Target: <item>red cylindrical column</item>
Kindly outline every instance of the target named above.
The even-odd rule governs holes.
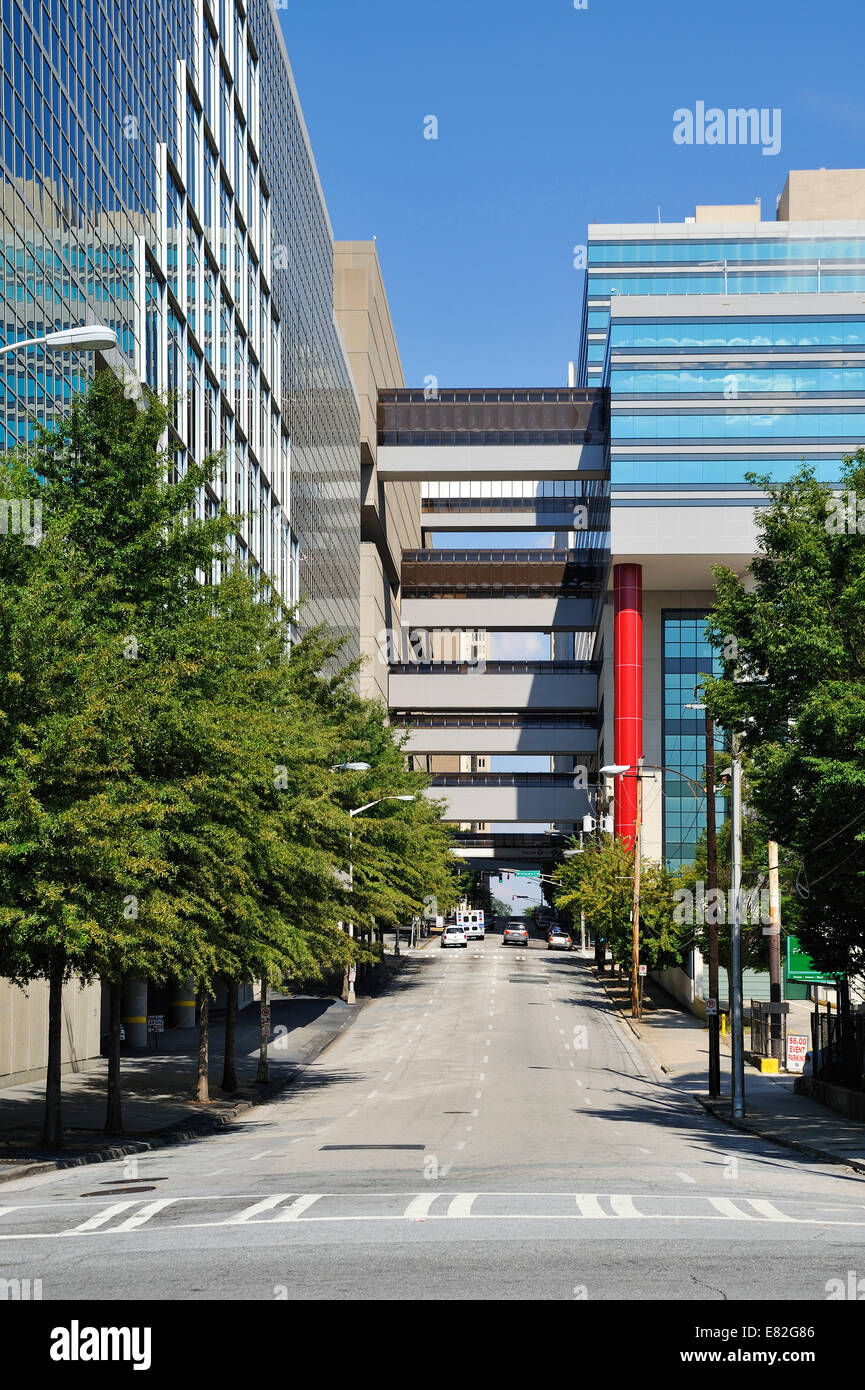
[[[616,782],[615,799],[615,832],[630,847],[634,841],[637,807],[637,764],[643,753],[642,704],[642,566],[635,564],[614,565],[614,595],[615,763],[629,766],[630,772]]]

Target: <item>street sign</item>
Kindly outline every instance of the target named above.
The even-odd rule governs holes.
[[[718,1016],[718,1002],[717,998],[711,998],[706,1000],[706,1010],[707,1016]]]
[[[647,964],[639,964],[639,976],[644,977],[647,975]]]
[[[787,1071],[802,1073],[805,1061],[809,1045],[809,1039],[807,1035],[797,1035],[789,1034],[787,1038]]]
[[[822,972],[817,968],[812,958],[801,948],[797,937],[790,934],[787,938],[787,976],[789,980],[807,983],[821,983],[834,986],[837,982],[837,975]]]
[[[266,1037],[269,1036],[271,1025],[271,1011],[269,1005],[260,1005],[260,1026],[262,1035]]]
[[[164,1032],[164,1015],[147,1015],[147,1033],[160,1033]]]
[[[355,983],[356,979],[356,968],[353,966],[349,968],[348,977],[349,983]]]

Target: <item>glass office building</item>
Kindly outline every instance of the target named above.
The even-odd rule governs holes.
[[[756,544],[754,512],[766,495],[747,481],[748,473],[784,481],[807,462],[825,483],[838,482],[843,458],[865,442],[865,221],[828,221],[825,207],[812,214],[800,201],[795,221],[760,222],[760,208],[706,208],[682,224],[593,225],[590,229],[578,384],[610,388],[610,516],[612,561],[641,575],[643,740],[647,761],[666,768],[650,821],[652,845],[672,869],[692,860],[706,817],[686,778],[702,781],[705,758],[705,716],[688,708],[701,672],[712,670],[713,656],[703,631],[712,592],[711,565],[720,562],[744,573]],[[797,177],[812,180],[811,192],[831,199],[833,170]]]
[[[324,622],[347,637],[347,656],[357,654],[359,568],[358,405],[333,313],[333,238],[276,12],[270,0],[254,0],[248,8],[232,0],[111,0],[2,0],[2,218],[4,343],[41,336],[57,328],[98,320],[115,330],[119,344],[108,365],[175,398],[170,439],[176,466],[220,450],[221,468],[200,500],[202,509],[224,503],[235,517],[238,554],[268,574],[286,599],[308,596],[303,623]],[[5,446],[28,439],[34,420],[45,420],[80,389],[93,367],[92,357],[29,351],[0,358]]]

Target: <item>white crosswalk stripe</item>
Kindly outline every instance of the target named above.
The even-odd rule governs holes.
[[[269,1211],[288,1199],[293,1194],[275,1194],[264,1199],[228,1218],[225,1224],[244,1224],[263,1211]]]
[[[136,1205],[134,1201],[125,1201],[113,1205],[89,1218],[79,1225],[64,1233],[68,1235],[73,1235],[98,1229],[119,1214]]]
[[[431,1195],[420,1195],[414,1198],[407,1206],[404,1213],[404,1217],[408,1219],[421,1219],[427,1216],[435,1200],[437,1194]]]
[[[709,1200],[712,1206],[720,1213],[725,1216],[742,1221],[748,1221],[756,1219],[749,1213],[743,1211],[730,1199],[724,1198],[710,1197]]]
[[[139,1211],[118,1226],[113,1228],[114,1232],[123,1232],[137,1229],[144,1225],[155,1215],[160,1211],[175,1203],[177,1199],[171,1198],[165,1198],[148,1203]]]
[[[287,1208],[278,1212],[273,1219],[278,1222],[292,1221],[297,1220],[299,1216],[320,1199],[320,1194],[300,1196]]]

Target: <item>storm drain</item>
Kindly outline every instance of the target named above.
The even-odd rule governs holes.
[[[336,1144],[332,1145],[321,1146],[319,1151],[343,1151],[350,1150],[354,1151],[385,1150],[425,1150],[425,1144]]]
[[[544,983],[546,977],[539,974],[512,975],[508,977],[510,983]]]

